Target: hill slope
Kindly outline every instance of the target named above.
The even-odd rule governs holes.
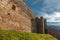
[[[55,38],[47,34],[41,34],[29,33],[23,32],[11,31],[4,30],[0,30],[0,40],[57,40]]]

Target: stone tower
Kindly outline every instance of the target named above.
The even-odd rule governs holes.
[[[35,16],[29,7],[25,4],[23,0],[0,0],[0,29],[3,30],[13,30],[25,32],[31,32],[33,28],[31,28],[35,26],[34,25],[32,27],[32,23],[33,24],[35,23],[30,22],[33,21],[36,17]],[[33,19],[33,20],[32,20],[32,19]]]
[[[44,31],[47,29],[46,21],[47,20],[42,17],[44,16],[39,17],[41,18],[36,18],[37,26],[37,33],[46,33],[48,31]]]

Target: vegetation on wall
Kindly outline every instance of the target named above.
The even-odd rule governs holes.
[[[1,30],[0,31],[0,40],[55,40],[57,39],[51,36],[52,35],[45,34],[41,34],[31,33],[23,32],[13,31]]]

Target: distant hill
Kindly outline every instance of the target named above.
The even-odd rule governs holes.
[[[30,33],[23,32],[11,31],[4,30],[0,30],[0,40],[58,40],[56,39],[50,35],[46,34],[42,34]]]
[[[60,26],[50,25],[49,24],[48,29],[54,30],[58,32],[60,32]]]

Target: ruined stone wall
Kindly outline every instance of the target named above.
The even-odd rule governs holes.
[[[46,18],[45,20],[43,16],[39,17],[41,18],[36,18],[37,26],[37,33],[47,33],[47,27]]]
[[[31,32],[31,28],[32,28],[32,23],[31,23],[31,19],[36,17],[35,16],[31,10],[29,10],[29,9],[26,5],[22,0],[0,0],[0,28],[1,30],[18,30],[18,31],[22,31],[22,32]],[[28,10],[29,10],[29,11]]]

